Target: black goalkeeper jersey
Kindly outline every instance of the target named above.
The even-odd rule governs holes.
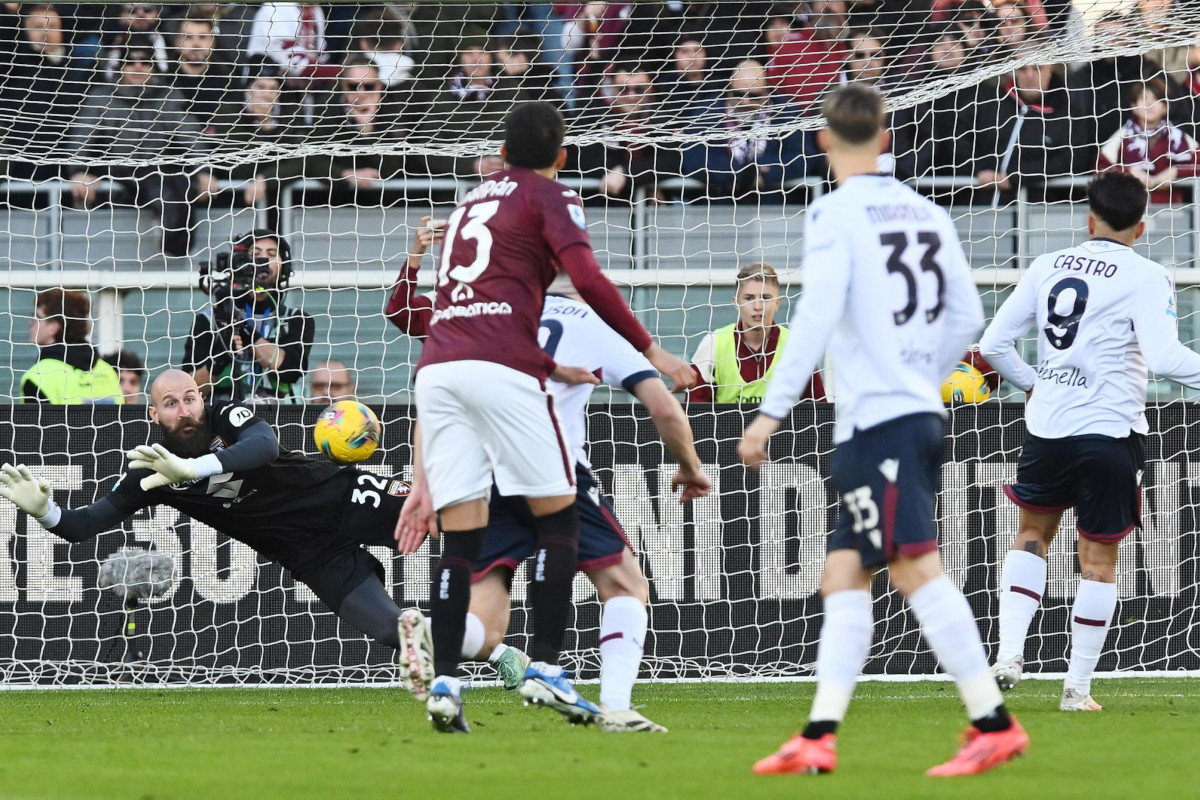
[[[123,474],[107,499],[125,518],[143,508],[165,504],[240,541],[274,560],[293,561],[287,556],[336,534],[343,514],[345,497],[358,471],[292,451],[280,451],[274,432],[266,422],[256,418],[250,408],[239,403],[219,402],[206,407],[206,420],[214,435],[208,449],[217,454],[248,437],[262,437],[266,428],[278,455],[260,466],[213,475],[184,485],[165,486],[146,491],[140,487],[141,479],[154,473],[148,470],[131,470]]]

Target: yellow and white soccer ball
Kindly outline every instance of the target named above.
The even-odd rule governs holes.
[[[991,395],[991,390],[982,372],[966,362],[961,362],[944,382],[941,389],[942,398],[945,403],[981,403],[989,399]]]
[[[322,412],[313,429],[314,442],[317,448],[333,461],[346,464],[361,462],[371,456],[378,447],[381,436],[381,424],[375,413],[364,404],[353,400],[344,400],[334,403]]]

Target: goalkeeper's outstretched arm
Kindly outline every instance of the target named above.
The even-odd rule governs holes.
[[[72,543],[83,541],[103,532],[110,530],[132,515],[138,508],[123,509],[110,497],[106,497],[88,506],[78,509],[61,509],[52,498],[52,486],[43,478],[34,477],[27,466],[5,464],[0,470],[0,495],[12,502],[21,510],[32,516],[47,530]]]

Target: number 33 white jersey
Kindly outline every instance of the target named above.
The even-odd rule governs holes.
[[[846,441],[853,432],[913,413],[945,413],[939,388],[983,323],[982,307],[952,221],[943,209],[890,176],[857,175],[810,206],[805,237],[804,289],[791,323],[791,335],[760,410],[776,419],[785,417],[817,365],[831,336],[837,412],[834,441]]]
[[[1120,243],[1109,239],[1093,239],[1078,246],[1040,256],[1032,264],[983,336],[980,351],[1003,377],[1024,390],[1034,390],[1026,412],[1028,432],[1045,439],[1088,434],[1125,438],[1132,432],[1147,433],[1145,410],[1149,369],[1190,386],[1200,385],[1200,356],[1179,344],[1174,292],[1167,270]],[[1037,341],[1037,367],[1031,367],[1019,357],[1013,343],[1033,325]]]

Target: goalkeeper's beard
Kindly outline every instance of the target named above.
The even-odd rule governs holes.
[[[191,458],[207,455],[210,451],[209,445],[213,438],[212,433],[205,420],[201,419],[185,423],[181,421],[174,430],[161,426],[164,446],[171,452],[177,456]]]

